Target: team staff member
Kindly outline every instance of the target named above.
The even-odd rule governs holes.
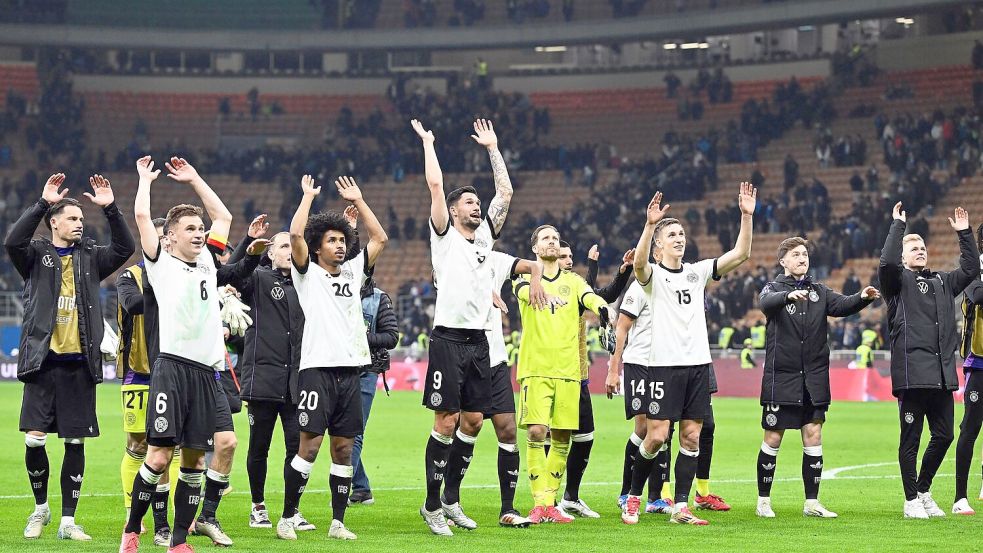
[[[764,287],[759,297],[760,308],[767,318],[765,356],[760,400],[763,407],[762,422],[764,438],[757,460],[758,488],[757,516],[768,518],[775,516],[770,503],[770,490],[774,478],[777,455],[785,429],[801,429],[803,445],[802,474],[805,490],[804,516],[836,518],[837,514],[826,509],[818,500],[823,462],[821,436],[822,427],[831,398],[829,375],[828,317],[846,317],[857,313],[880,297],[876,289],[869,286],[857,294],[849,296],[839,294],[808,276],[809,254],[807,241],[799,237],[791,237],[781,242],[778,251],[779,264],[783,267],[785,273]]]
[[[98,174],[88,179],[94,193],[83,194],[95,205],[102,208],[109,224],[110,240],[109,245],[97,245],[93,239],[83,237],[83,214],[78,201],[67,197],[68,189],[58,191],[66,176],[58,172],[47,179],[41,198],[29,207],[11,227],[4,244],[13,265],[25,282],[25,310],[19,346],[17,378],[25,383],[19,427],[25,434],[25,462],[36,505],[24,529],[24,538],[37,539],[52,517],[47,502],[49,463],[45,447],[47,433],[56,432],[65,442],[65,453],[61,471],[62,517],[58,532],[59,539],[91,540],[74,520],[85,468],[84,439],[99,436],[95,385],[103,380],[100,347],[103,335],[103,320],[99,289],[100,282],[121,267],[134,251],[135,243],[117,205],[109,181]],[[31,239],[42,219],[51,233],[49,238]]]
[[[285,474],[299,447],[300,428],[297,423],[298,379],[303,329],[305,319],[290,272],[291,252],[289,233],[281,232],[273,235],[267,255],[270,265],[257,268],[239,289],[244,303],[249,307],[253,323],[246,329],[243,353],[240,365],[241,381],[240,394],[247,407],[250,430],[246,465],[252,499],[249,526],[253,528],[272,528],[265,502],[265,488],[268,456],[277,419],[282,423],[285,452],[283,470]],[[260,215],[250,225],[246,235],[249,241],[264,236],[269,226],[264,215]],[[306,521],[299,512],[293,516],[295,531],[315,530],[315,526]],[[236,261],[240,253],[238,248],[230,261]]]
[[[968,213],[961,207],[956,208],[949,225],[957,232],[960,249],[959,269],[949,272],[935,272],[927,269],[928,252],[923,239],[915,234],[905,235],[906,215],[899,201],[893,208],[893,221],[881,255],[878,272],[883,294],[887,303],[891,345],[891,371],[893,392],[899,401],[900,436],[899,461],[905,496],[904,518],[925,518],[945,515],[929,493],[932,481],[953,439],[954,407],[952,393],[958,386],[954,355],[959,341],[955,325],[954,300],[980,274],[979,253],[969,228]],[[931,439],[923,457],[920,473],[916,473],[918,447],[925,417],[929,423]]]

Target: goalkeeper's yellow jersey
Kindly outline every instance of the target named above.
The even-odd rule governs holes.
[[[551,278],[544,275],[542,285],[546,294],[565,300],[567,305],[539,310],[529,305],[529,281],[524,279],[517,280],[513,287],[519,302],[519,309],[523,329],[519,352],[517,379],[535,376],[578,381],[582,379],[580,346],[581,314],[586,308],[596,313],[605,303],[578,274],[568,271],[561,271]]]

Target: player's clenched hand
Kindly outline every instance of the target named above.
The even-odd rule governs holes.
[[[654,196],[648,205],[646,214],[647,220],[647,224],[653,225],[663,218],[670,207],[670,205],[660,206],[663,196],[659,190]]]
[[[620,384],[621,386],[620,378],[617,372],[617,367],[612,365],[615,361],[613,357],[609,361],[609,369],[605,381],[605,385],[607,396],[610,400],[614,394],[615,395],[620,394]]]
[[[343,176],[337,179],[335,183],[339,193],[344,200],[351,202],[355,202],[362,199],[362,194],[353,177]]]
[[[906,212],[902,208],[902,202],[899,201],[894,205],[892,213],[893,219],[903,221],[901,222],[906,222]]]
[[[303,194],[306,196],[316,196],[320,194],[321,190],[320,186],[314,187],[315,182],[314,179],[311,175],[304,175],[302,178],[301,183]]]
[[[795,290],[788,293],[787,298],[787,302],[806,301],[809,296],[809,290]]]
[[[426,145],[428,143],[433,143],[435,139],[432,131],[428,131],[424,129],[422,124],[419,120],[413,119],[411,122],[411,126],[416,133]]]
[[[266,234],[270,226],[267,214],[261,214],[252,220],[248,228],[247,235],[251,238],[261,238]]]
[[[59,188],[65,182],[65,174],[61,173],[51,174],[44,186],[42,194],[42,198],[49,204],[54,204],[65,198],[68,193],[68,188],[59,192]]]
[[[881,296],[880,292],[875,288],[871,286],[867,286],[862,290],[861,294],[862,298],[869,300],[879,299]]]
[[[509,312],[506,304],[498,293],[493,292],[492,296],[493,300],[493,305],[504,313],[506,314]]]
[[[136,166],[140,180],[151,182],[155,180],[160,175],[160,169],[154,170],[154,163],[150,155],[137,159]]]
[[[969,219],[968,212],[960,206],[955,208],[954,213],[954,218],[948,218],[949,222],[952,228],[957,231],[965,230],[969,229]]]
[[[255,239],[247,248],[246,253],[251,256],[255,256],[264,253],[268,247],[272,244],[272,241],[265,239]]]
[[[599,255],[598,244],[593,244],[588,253],[588,258],[591,260],[596,261],[599,259]]]

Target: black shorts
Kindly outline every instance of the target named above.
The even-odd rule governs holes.
[[[763,430],[773,430],[800,429],[806,424],[817,422],[825,422],[828,406],[816,406],[811,403],[810,399],[806,398],[802,405],[787,405],[767,404],[763,406],[761,423]]]
[[[238,375],[234,376],[232,370],[219,371],[220,377],[220,386],[224,390],[231,414],[235,414],[241,412],[242,408],[242,398],[241,400],[239,385],[236,379]]]
[[[297,408],[297,419],[300,431],[321,435],[337,437],[353,438],[363,433],[362,404],[360,373],[359,367],[332,367],[330,368],[308,368],[300,371],[299,380],[299,402]]]
[[[512,387],[511,370],[510,366],[506,363],[502,363],[492,368],[491,391],[491,397],[490,408],[483,413],[485,418],[490,418],[499,414],[516,412],[514,391]]]
[[[40,371],[24,384],[19,426],[22,432],[37,431],[56,434],[62,439],[86,438],[99,436],[99,428],[96,413],[96,385],[92,378],[86,361],[69,361],[47,360],[42,363]]]
[[[632,364],[624,364],[624,380],[626,411],[626,418],[630,419],[638,415],[645,415],[647,419],[676,421],[683,420],[703,420],[710,412],[710,364],[703,365],[676,367],[648,367]]]
[[[490,410],[492,402],[492,383],[493,377],[490,364],[488,343],[484,331],[438,327],[433,330],[430,338],[428,367],[422,404],[430,410],[449,412],[467,412],[484,413]]]
[[[592,405],[591,396],[587,381],[582,381],[581,384],[579,408],[579,428],[572,434],[588,434],[594,432],[595,428]]]
[[[220,386],[213,368],[190,360],[167,354],[160,354],[154,364],[149,391],[146,423],[148,444],[160,447],[171,447],[179,445],[183,448],[207,451],[213,450],[213,437],[223,412],[227,412],[227,402],[223,409]]]
[[[234,432],[234,427],[230,398],[228,393],[223,385],[221,380],[219,380],[216,389],[216,393],[215,432]],[[220,379],[225,377],[219,372]]]

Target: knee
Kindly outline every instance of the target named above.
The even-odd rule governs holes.
[[[475,416],[462,416],[460,422],[460,430],[464,433],[471,436],[477,436],[481,429],[483,424],[483,419],[480,414]]]
[[[154,471],[163,472],[167,466],[170,459],[170,451],[162,448],[148,448],[144,463]]]
[[[336,464],[350,464],[352,455],[353,444],[353,440],[347,440],[342,443],[332,444],[332,458]]]
[[[940,446],[948,447],[954,440],[954,432],[950,429],[948,429],[943,432],[931,437],[931,440],[937,442]]]
[[[686,431],[680,431],[679,436],[680,446],[689,450],[699,450],[700,431],[689,429]]]
[[[533,425],[527,428],[527,437],[529,441],[542,442],[546,441],[546,427],[541,425]]]
[[[438,433],[444,436],[453,436],[455,428],[456,428],[458,419],[458,414],[454,413],[449,413],[445,414],[436,414],[434,425],[434,430]]]
[[[145,456],[148,450],[148,446],[144,435],[137,435],[127,434],[127,449],[134,454],[140,456]]]
[[[668,430],[656,429],[658,430],[649,430],[643,438],[643,445],[647,451],[655,451],[660,448],[665,444],[668,438]]]
[[[215,446],[216,452],[225,455],[232,455],[238,446],[237,438],[234,432],[220,432],[215,435]]]
[[[511,444],[515,444],[517,441],[516,429],[514,425],[501,428],[496,430],[497,438],[500,443]]]

